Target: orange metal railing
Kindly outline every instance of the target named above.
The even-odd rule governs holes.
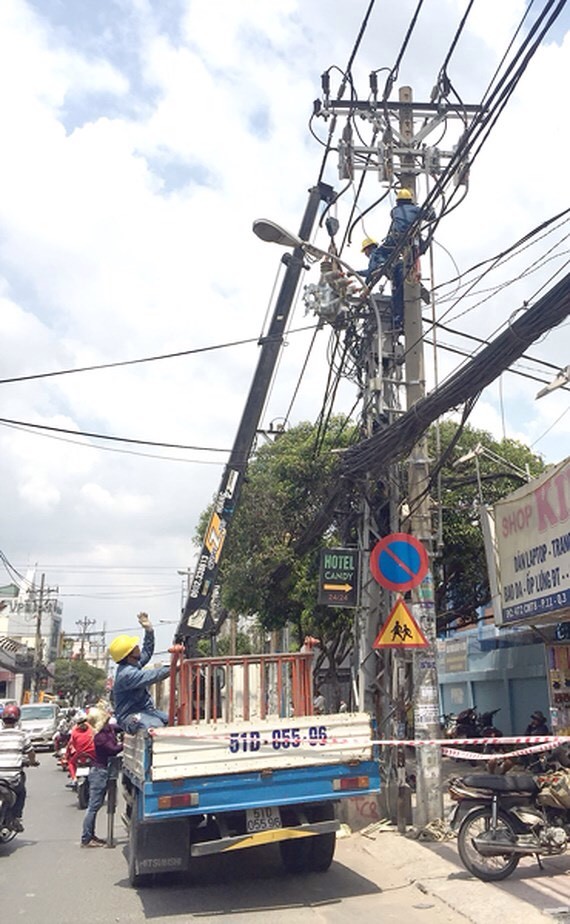
[[[282,653],[186,659],[181,646],[174,646],[171,661],[169,725],[185,725],[197,722],[207,722],[261,719],[271,716],[283,717],[313,715],[312,669],[313,657],[311,653]]]

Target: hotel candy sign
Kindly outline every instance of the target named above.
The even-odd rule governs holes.
[[[570,458],[495,505],[495,523],[500,576],[502,621],[507,624],[552,614],[556,616],[559,612],[570,608]]]
[[[318,602],[325,605],[340,607],[354,607],[358,606],[359,574],[359,553],[356,549],[336,548],[321,549],[320,566],[320,577]]]

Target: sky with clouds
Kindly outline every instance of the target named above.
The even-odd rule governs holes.
[[[145,608],[160,626],[159,645],[167,646],[180,610],[182,571],[192,563],[195,522],[217,487],[257,362],[259,338],[282,267],[278,248],[261,243],[251,232],[252,220],[266,216],[297,232],[310,188],[319,175],[328,125],[310,117],[325,68],[346,66],[369,0],[106,0],[96,3],[67,0],[1,0],[0,9],[0,329],[1,379],[201,349],[242,340],[240,345],[131,366],[1,384],[0,418],[197,448],[183,450],[100,441],[0,424],[1,549],[19,571],[35,565],[51,586],[59,586],[67,631],[86,615],[111,631],[134,627],[135,613]],[[539,49],[472,167],[468,197],[438,225],[433,280],[438,285],[498,252],[567,206],[561,164],[570,139],[559,96],[569,84],[570,14],[565,10]],[[478,297],[438,308],[451,326],[480,337],[490,337],[522,303],[565,273],[567,223],[481,282]],[[551,463],[570,455],[568,394],[560,390],[536,402],[537,382],[507,373],[483,394],[471,423],[528,442]],[[477,0],[447,70],[462,101],[478,103],[525,10],[524,0]],[[415,100],[427,100],[467,4],[464,0],[426,0],[399,70],[397,85],[412,85]],[[369,71],[393,65],[416,5],[415,0],[377,0],[352,69],[359,98],[369,97]],[[286,416],[313,330],[290,333],[261,425]],[[321,332],[290,415],[291,423],[318,417],[327,376],[327,330]],[[343,257],[359,269],[361,237],[385,233],[391,202],[387,199],[358,225]],[[568,364],[569,326],[562,326],[527,352],[560,367]],[[368,176],[358,203],[363,210],[382,194],[377,177]],[[295,330],[315,323],[299,298],[290,321]],[[351,189],[338,200],[337,216],[344,225],[355,197]],[[439,376],[452,372],[461,358],[440,352]],[[330,156],[323,179],[340,190],[336,159]],[[337,411],[348,411],[356,398],[349,385],[342,390]],[[548,380],[556,373],[529,361],[520,368]],[[441,340],[471,351],[474,342],[442,333]],[[487,290],[518,279],[487,300]],[[332,87],[338,88],[339,71],[331,71]],[[302,283],[318,281],[315,267]],[[315,243],[327,246],[326,234],[319,232]]]

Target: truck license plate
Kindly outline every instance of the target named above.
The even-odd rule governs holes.
[[[282,824],[278,807],[264,807],[246,810],[246,827],[247,833],[252,833],[281,828]]]

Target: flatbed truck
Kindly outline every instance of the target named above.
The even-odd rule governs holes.
[[[133,886],[144,886],[158,873],[189,870],[195,857],[278,843],[283,865],[288,872],[326,871],[333,860],[337,830],[340,826],[335,809],[340,799],[379,792],[380,780],[373,725],[367,713],[312,714],[312,654],[296,653],[216,658],[185,658],[182,646],[172,656],[170,686],[170,725],[125,737],[122,774],[129,839],[129,879]]]

